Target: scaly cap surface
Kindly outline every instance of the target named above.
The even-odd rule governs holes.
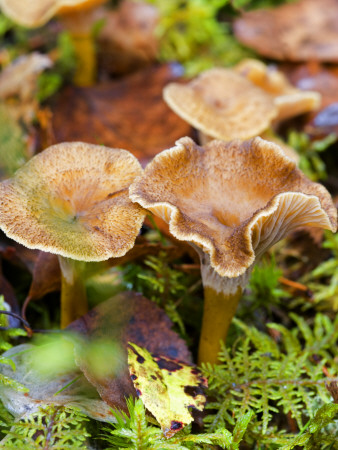
[[[291,231],[302,226],[316,226],[335,231],[337,226],[337,212],[328,193],[324,187],[307,179],[291,160],[285,156],[280,148],[276,145],[258,138],[242,142],[237,140],[232,142],[212,141],[203,148],[198,146],[189,138],[185,137],[176,142],[176,146],[157,155],[146,168],[143,175],[135,180],[130,189],[130,198],[169,223],[170,231],[176,238],[193,243],[202,249],[210,260],[210,264],[220,276],[232,278],[242,276],[264,251]]]
[[[30,248],[34,248],[82,261],[99,261],[114,257],[123,256],[133,245],[142,224],[145,214],[144,210],[131,202],[128,196],[128,187],[135,178],[142,174],[142,169],[136,158],[125,150],[115,149],[78,142],[53,145],[36,156],[18,170],[13,178],[0,183],[0,227],[9,237]]]

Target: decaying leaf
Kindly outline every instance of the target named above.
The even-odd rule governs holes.
[[[143,162],[147,161],[159,152],[174,145],[175,141],[182,136],[191,135],[192,131],[191,127],[168,108],[162,98],[162,89],[169,82],[178,78],[177,66],[173,65],[152,67],[120,80],[106,83],[90,88],[78,88],[70,87],[64,90],[58,97],[57,102],[52,109],[53,115],[53,127],[57,142],[72,141],[78,140],[96,144],[102,144],[109,147],[122,148],[130,151]]]
[[[338,62],[338,30],[336,17],[338,12],[338,4],[336,0],[301,0],[282,5],[277,8],[261,9],[248,12],[235,21],[234,27],[235,35],[241,42],[255,50],[260,54],[274,59],[294,61],[315,61]]]
[[[171,329],[172,323],[163,311],[152,302],[139,294],[132,292],[124,292],[99,305],[87,314],[70,325],[67,330],[77,332],[86,337],[89,341],[102,339],[107,341],[120,343],[121,347],[119,358],[120,371],[118,375],[113,377],[100,374],[90,366],[85,354],[79,348],[76,352],[76,362],[79,367],[91,384],[95,386],[102,399],[114,408],[126,410],[125,398],[131,395],[137,396],[129,375],[127,360],[127,345],[130,341],[149,350],[153,353],[164,355],[164,357],[175,358],[187,363],[191,363],[191,357],[184,341]]]
[[[138,395],[142,400],[147,409],[153,414],[158,421],[164,434],[167,438],[171,437],[186,425],[192,422],[193,418],[189,409],[193,408],[202,411],[206,402],[206,398],[203,392],[203,387],[207,387],[207,380],[201,376],[200,372],[194,367],[177,360],[171,359],[161,355],[159,356],[151,355],[147,350],[132,343],[130,343],[128,350],[129,371]]]

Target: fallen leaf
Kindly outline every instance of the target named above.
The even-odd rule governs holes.
[[[192,133],[191,127],[168,108],[162,98],[162,89],[169,82],[178,78],[177,65],[163,65],[150,68],[117,81],[106,82],[91,88],[83,88],[67,87],[58,97],[55,104],[51,108],[53,115],[53,126],[56,142],[73,141],[81,141],[129,150],[144,163],[150,159],[159,152],[174,145],[175,141],[181,137]]]
[[[39,251],[37,259],[34,266],[32,282],[30,288],[28,295],[31,300],[36,300],[51,292],[55,291],[60,289],[61,281],[61,274],[58,256],[47,252]]]
[[[95,386],[102,399],[113,407],[127,411],[124,397],[137,396],[129,375],[127,360],[127,345],[130,341],[149,350],[153,353],[161,354],[166,357],[179,359],[187,363],[191,363],[191,357],[184,341],[171,329],[172,325],[171,321],[161,309],[152,302],[139,294],[132,292],[124,292],[99,305],[84,316],[71,324],[67,329],[81,334],[91,340],[103,340],[121,344],[120,365],[120,371],[117,377],[98,376],[97,372],[91,368],[85,356],[80,349],[76,351],[76,361],[79,367],[91,384]]]
[[[35,263],[37,259],[39,252],[38,250],[29,249],[26,247],[9,238],[0,230],[0,254],[2,259],[7,261],[14,265],[27,270],[31,273],[33,272]]]
[[[203,392],[203,387],[207,387],[207,380],[203,378],[196,367],[190,366],[178,360],[171,359],[161,355],[153,355],[145,349],[138,346],[131,342],[128,349],[128,358],[130,374],[137,392],[138,397],[140,397],[147,409],[152,413],[159,423],[164,434],[167,438],[171,437],[185,426],[192,422],[193,418],[189,409],[193,408],[202,411],[206,402],[206,398]]]
[[[336,18],[338,13],[338,4],[336,0],[302,0],[285,4],[276,8],[260,9],[245,13],[234,22],[234,31],[238,40],[262,55],[273,59],[293,61],[315,61],[338,62],[338,27]]]

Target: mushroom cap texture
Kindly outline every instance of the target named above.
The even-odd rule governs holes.
[[[338,26],[337,22],[338,6],[337,0],[301,0],[273,8],[256,10],[245,13],[234,22],[234,32],[239,41],[252,48],[260,54],[273,59],[295,61],[317,61],[338,62]]]
[[[277,108],[272,97],[239,74],[230,69],[216,68],[204,72],[188,84],[171,83],[165,87],[163,94],[165,101],[177,114],[203,133],[218,139],[229,140],[237,138],[246,139],[257,135],[269,127],[272,121],[277,115]]]
[[[99,261],[122,256],[132,247],[143,222],[145,211],[138,205],[132,203],[128,196],[128,189],[135,177],[142,175],[142,169],[137,159],[126,150],[110,148],[78,142],[55,144],[34,157],[15,173],[14,177],[0,183],[0,226],[7,236],[29,248],[34,248],[78,260],[87,261]]]
[[[233,278],[242,275],[264,251],[291,231],[305,225],[325,228],[334,231],[337,226],[337,211],[333,204],[329,194],[324,187],[307,179],[291,160],[285,156],[279,146],[259,138],[246,141],[237,140],[232,142],[212,141],[204,147],[199,147],[189,138],[185,137],[176,142],[176,146],[157,155],[146,168],[143,175],[135,180],[130,189],[130,198],[169,223],[170,231],[177,239],[189,241],[201,248],[210,258],[210,264],[220,276]]]
[[[48,22],[54,15],[61,14],[83,9],[90,8],[105,2],[107,0],[0,0],[0,6],[4,13],[15,22],[21,25],[32,28],[41,26]]]
[[[235,66],[235,70],[254,84],[262,89],[273,97],[276,106],[278,110],[276,121],[284,120],[291,117],[318,109],[321,102],[321,96],[318,92],[299,89],[290,84],[285,75],[274,67],[268,66],[259,60],[253,59],[245,59]]]

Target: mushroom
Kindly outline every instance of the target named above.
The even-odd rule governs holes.
[[[6,106],[12,116],[17,120],[22,119],[27,125],[31,124],[37,109],[37,101],[35,97],[38,76],[46,69],[50,68],[53,64],[51,60],[48,56],[36,52],[34,52],[27,55],[23,55],[17,58],[0,73],[0,99],[5,101],[11,97],[17,96],[20,102],[7,104]]]
[[[185,137],[176,142],[176,146],[157,155],[130,187],[130,199],[156,215],[161,216],[169,225],[170,232],[178,239],[188,241],[198,252],[201,262],[201,271],[205,294],[204,311],[198,361],[216,363],[221,341],[226,338],[228,328],[256,260],[271,246],[290,232],[303,225],[326,228],[335,232],[337,225],[337,212],[328,193],[324,187],[307,179],[291,160],[285,156],[279,146],[259,138],[246,141],[213,141],[200,148],[189,138]]]
[[[170,83],[163,89],[163,96],[168,105],[181,117],[200,131],[200,138],[202,143],[206,142],[212,138],[221,139],[227,141],[237,138],[244,139],[256,136],[268,128],[277,115],[277,109],[271,96],[231,69],[215,68],[204,72],[188,84]]]
[[[239,41],[266,57],[280,60],[297,61],[315,61],[338,62],[338,29],[337,24],[338,4],[337,0],[301,0],[291,3],[287,3],[276,8],[259,9],[245,13],[234,22],[234,33]]]
[[[143,1],[123,0],[118,6],[116,10],[109,12],[105,15],[105,24],[98,37],[99,43],[99,59],[100,63],[109,74],[122,75],[132,72],[146,66],[153,64],[158,54],[159,40],[155,34],[155,30],[159,21],[159,12],[157,7]]]
[[[273,98],[278,111],[275,121],[280,121],[298,115],[318,109],[321,102],[321,95],[317,92],[298,89],[290,84],[284,74],[276,69],[274,66],[268,66],[259,60],[251,59],[245,59],[235,66],[235,70],[240,74],[244,76],[254,84],[270,94]]]
[[[77,318],[87,312],[87,301],[81,269],[84,261],[102,261],[112,257],[120,257],[132,248],[143,221],[146,212],[129,200],[128,189],[135,177],[141,175],[142,171],[140,164],[134,156],[125,150],[115,149],[78,142],[55,144],[34,157],[17,171],[13,178],[0,183],[0,226],[6,235],[27,247],[53,253],[58,255],[62,274],[61,301],[61,326],[64,327]]]
[[[77,68],[74,77],[75,84],[82,86],[88,86],[94,84],[96,73],[96,65],[95,46],[92,34],[92,28],[93,24],[97,19],[97,7],[107,0],[4,0],[0,0],[0,5],[4,13],[15,22],[23,26],[34,28],[44,25],[55,15],[59,16],[70,33],[74,47],[77,60]]]

